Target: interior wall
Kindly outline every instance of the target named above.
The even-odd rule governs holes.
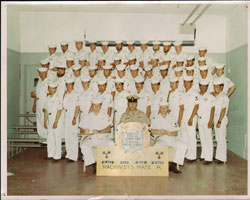
[[[247,153],[248,135],[248,36],[247,38],[248,32],[247,28],[248,20],[247,9],[245,5],[239,5],[233,9],[228,16],[227,21],[227,28],[228,40],[227,44],[228,49],[227,56],[227,76],[235,83],[237,87],[235,91],[230,98],[229,115],[229,120],[227,132],[228,145],[228,149],[232,151],[242,157],[247,159],[248,155]]]
[[[21,12],[20,16],[21,38],[21,52],[29,53],[42,52],[47,52],[47,44],[52,43],[59,43],[65,40],[70,42],[70,50],[75,51],[73,41],[77,38],[84,38],[84,32],[86,29],[86,39],[105,40],[114,40],[118,39],[131,40],[174,40],[178,39],[187,40],[193,40],[194,38],[193,34],[184,36],[179,34],[179,24],[183,22],[186,19],[187,15],[153,14],[118,13],[106,13],[56,12]],[[226,15],[203,15],[196,23],[196,35],[195,46],[186,48],[186,52],[197,52],[197,47],[206,45],[208,47],[208,51],[214,53],[226,53]]]
[[[20,50],[20,16],[19,12],[17,12],[12,8],[8,6],[7,9],[7,48],[19,52]]]
[[[8,88],[7,93],[7,126],[8,130],[7,131],[8,137],[12,137],[16,135],[15,130],[10,128],[12,124],[13,125],[17,125],[19,124],[19,120],[18,116],[20,108],[20,76],[19,78],[20,71],[20,67],[19,63],[20,59],[20,53],[12,50],[11,49],[7,49],[7,84]]]

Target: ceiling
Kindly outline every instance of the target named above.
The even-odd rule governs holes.
[[[182,14],[188,14],[194,9],[197,4],[176,4],[176,2],[170,4],[170,2],[166,3],[167,2],[134,2],[136,3],[128,2],[106,2],[108,3],[102,2],[74,2],[72,5],[72,2],[64,2],[64,4],[61,3],[51,2],[48,3],[42,2],[17,3],[10,4],[8,3],[7,7],[8,11],[21,12],[84,12],[119,13],[153,13]],[[237,6],[239,3],[233,3],[227,2],[227,4],[212,4],[206,12],[206,14],[217,15],[225,15],[230,12],[230,10]],[[196,14],[206,6],[203,4],[196,13]]]

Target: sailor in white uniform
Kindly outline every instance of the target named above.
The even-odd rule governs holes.
[[[213,95],[212,96],[208,90],[209,85],[209,81],[206,79],[201,79],[199,83],[200,92],[199,101],[199,108],[197,113],[198,117],[198,124],[202,150],[201,153],[201,157],[200,155],[201,160],[204,160],[204,164],[209,164],[212,162],[213,158],[213,144],[212,133],[212,129],[214,122],[214,113],[215,109],[214,104],[215,99]]]
[[[70,162],[77,161],[78,157],[78,136],[77,132],[78,128],[78,122],[77,118],[79,113],[80,107],[79,93],[74,89],[74,80],[75,79],[71,78],[66,80],[66,87],[67,89],[64,95],[62,103],[63,104],[63,108],[64,116],[63,114],[64,120],[63,118],[64,124],[63,122],[64,127],[63,129],[65,137],[66,157],[65,155],[66,161]]]
[[[92,148],[96,146],[114,146],[114,142],[113,141],[109,139],[109,137],[111,130],[111,120],[109,116],[101,111],[102,104],[102,100],[98,98],[96,98],[92,100],[92,111],[88,114],[87,115],[79,125],[81,134],[86,136],[81,146],[80,146],[82,154],[83,154],[84,158],[85,166],[89,166],[90,165],[95,164],[96,160],[95,156],[93,152]]]
[[[188,149],[188,150],[185,157],[186,157],[188,162],[191,162],[196,161],[197,153],[196,129],[197,117],[197,111],[199,107],[199,93],[195,90],[192,87],[193,77],[191,76],[184,76],[184,86],[186,91],[184,93],[181,100],[180,101],[180,107],[178,123],[181,129],[181,133],[182,141],[187,145]]]
[[[55,82],[49,82],[48,85],[48,90],[49,94],[46,98],[44,105],[44,129],[48,129],[47,146],[47,159],[52,159],[55,161],[57,161],[61,159],[61,133],[60,131],[63,123],[61,118],[62,106],[62,100],[56,93],[57,87],[57,83]]]
[[[155,142],[155,146],[170,146],[176,149],[176,153],[173,160],[173,163],[170,164],[169,170],[174,172],[175,173],[180,173],[182,172],[177,169],[177,164],[182,165],[184,164],[184,160],[185,154],[187,150],[187,147],[177,136],[179,132],[179,128],[175,120],[168,113],[168,104],[166,101],[162,101],[159,105],[159,113],[155,118],[151,120],[151,125],[150,127],[153,135],[156,137]]]
[[[216,79],[213,81],[214,87],[214,91],[215,99],[214,104],[215,108],[214,119],[214,127],[217,144],[216,153],[215,159],[217,164],[222,164],[226,162],[227,160],[227,149],[226,132],[227,134],[226,128],[228,123],[228,119],[227,115],[229,103],[229,98],[223,91],[223,87],[224,83],[222,79]]]

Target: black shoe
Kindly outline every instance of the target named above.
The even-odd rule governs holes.
[[[208,165],[212,163],[212,161],[204,161],[203,163],[204,165]]]
[[[48,157],[44,158],[44,160],[51,160],[53,158],[51,157]]]
[[[215,162],[217,164],[225,164],[225,162],[221,161],[216,159]]]
[[[196,161],[196,159],[193,160],[187,159],[186,160],[187,163],[192,163]]]
[[[198,158],[197,161],[204,161],[206,159],[202,158]]]
[[[177,174],[181,173],[181,171],[177,169],[177,164],[175,163],[171,163],[169,167],[169,171],[172,171]]]
[[[94,169],[93,173],[96,174],[96,163],[93,164]]]
[[[55,162],[57,162],[62,159],[53,159],[52,161]]]
[[[69,162],[75,162],[75,161],[68,158],[66,158],[66,161]]]

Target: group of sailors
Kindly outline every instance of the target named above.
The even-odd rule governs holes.
[[[122,41],[116,41],[115,50],[111,49],[108,42],[102,42],[101,51],[97,50],[97,41],[89,41],[89,49],[83,40],[75,40],[76,53],[70,51],[68,42],[60,42],[62,53],[57,53],[57,45],[48,45],[49,56],[40,61],[41,66],[38,71],[40,77],[35,91],[30,94],[34,99],[33,110],[36,114],[38,135],[47,138],[47,158],[56,161],[62,159],[61,144],[61,139],[65,137],[66,153],[66,160],[70,162],[77,161],[78,157],[78,132],[86,136],[80,147],[86,166],[96,163],[92,150],[92,146],[105,145],[114,145],[114,136],[119,124],[134,121],[148,124],[152,134],[153,145],[172,146],[177,149],[175,158],[170,168],[176,173],[181,172],[176,169],[176,165],[183,165],[185,158],[187,162],[193,162],[197,160],[196,128],[198,128],[202,149],[200,159],[204,160],[204,164],[210,164],[213,160],[213,146],[212,129],[214,128],[217,144],[215,156],[215,162],[219,164],[227,162],[227,152],[226,129],[228,121],[227,112],[228,114],[229,98],[237,86],[224,74],[225,64],[217,63],[207,56],[207,47],[198,47],[198,57],[182,52],[182,41],[170,42],[163,42],[161,47],[161,41],[152,41],[152,49],[148,47],[148,41],[140,41],[140,49],[136,48],[134,41],[127,41],[127,49]]]

